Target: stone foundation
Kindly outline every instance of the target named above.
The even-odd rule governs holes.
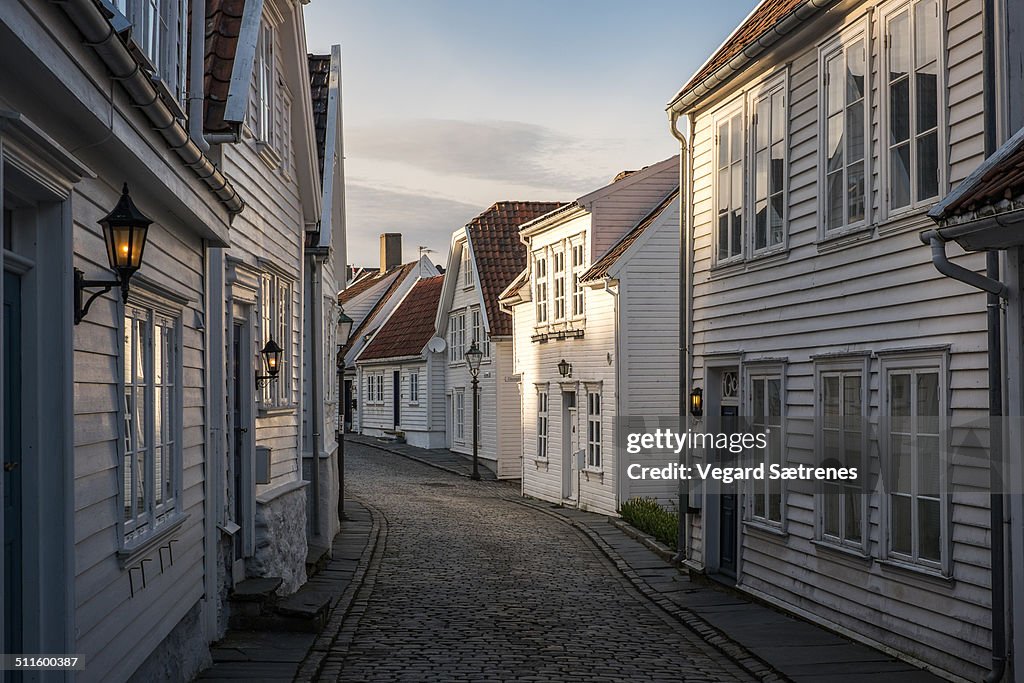
[[[202,603],[200,599],[186,614],[129,679],[134,683],[150,683],[154,681],[191,681],[198,672],[212,664],[211,655],[204,634],[202,622]]]
[[[264,502],[257,501],[255,515],[255,540],[254,555],[246,563],[246,574],[251,577],[280,577],[283,581],[278,591],[282,596],[294,593],[307,579],[305,568],[307,553],[307,532],[306,503],[307,487],[302,487]]]

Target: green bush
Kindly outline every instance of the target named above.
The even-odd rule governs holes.
[[[678,514],[665,509],[653,498],[633,498],[622,504],[619,511],[623,519],[632,526],[652,536],[657,540],[673,549],[677,547],[678,524],[679,520]]]

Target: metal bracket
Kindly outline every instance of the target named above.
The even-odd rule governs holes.
[[[74,325],[79,324],[86,316],[92,303],[100,296],[108,292],[114,287],[122,286],[121,280],[85,280],[84,271],[74,268],[74,288],[75,306]],[[85,290],[97,287],[101,288],[97,291],[93,292],[83,304],[83,297]],[[127,299],[127,288],[123,287],[123,297]]]

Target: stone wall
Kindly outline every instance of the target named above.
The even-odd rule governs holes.
[[[212,664],[211,655],[204,634],[202,622],[202,600],[199,600],[189,611],[128,680],[134,683],[150,683],[154,681],[191,681],[198,672]]]
[[[307,487],[302,487],[266,501],[257,501],[255,520],[255,539],[254,556],[245,562],[247,575],[251,577],[280,577],[283,581],[278,593],[285,595],[293,593],[306,581],[307,533],[306,503]]]

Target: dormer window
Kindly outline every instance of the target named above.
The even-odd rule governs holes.
[[[187,0],[111,0],[111,6],[131,24],[131,41],[152,67],[154,75],[174,102],[183,108],[186,99],[187,29],[188,7]]]
[[[467,288],[474,286],[474,278],[473,267],[468,242],[463,245],[460,269],[463,281],[463,286]]]

